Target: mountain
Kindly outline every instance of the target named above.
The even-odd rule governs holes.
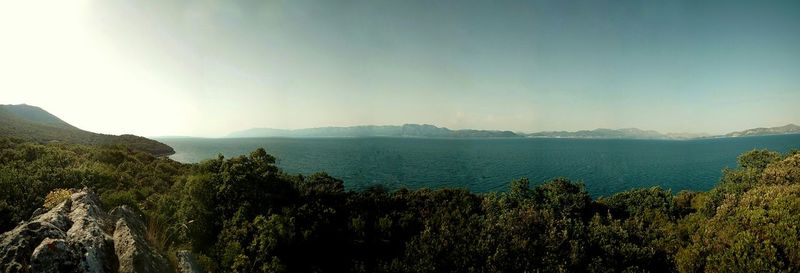
[[[24,119],[30,122],[49,126],[67,129],[78,129],[46,111],[38,107],[23,104],[18,105],[0,105],[0,108],[14,115],[15,117]]]
[[[712,135],[705,133],[691,133],[686,132],[682,133],[666,133],[666,137],[667,136],[672,139],[676,139],[680,140],[681,139],[685,140],[692,139],[696,139],[707,138],[712,137]]]
[[[516,133],[509,131],[479,130],[451,130],[447,128],[424,124],[407,124],[400,126],[377,126],[373,125],[344,127],[322,127],[291,130],[264,128],[255,128],[232,133],[228,137],[236,138],[257,137],[422,137],[445,138],[497,138],[520,137],[547,138],[576,138],[599,139],[646,139],[679,140],[728,137],[751,136],[800,133],[800,126],[793,124],[778,127],[766,128],[758,128],[721,135],[711,135],[703,133],[662,133],[652,130],[644,130],[636,128],[610,129],[600,128],[592,130],[568,131],[547,131],[532,133]]]
[[[790,134],[796,134],[800,133],[800,126],[793,124],[788,124],[788,125],[776,127],[765,128],[761,127],[761,128],[748,129],[748,130],[732,132],[723,136],[727,137],[731,137],[754,136],[771,135]]]
[[[451,129],[425,124],[406,124],[401,126],[378,126],[374,125],[343,127],[328,127],[312,128],[291,130],[264,128],[257,128],[231,133],[228,137],[236,138],[255,137],[420,137],[443,138],[497,138],[520,137],[523,136],[510,131],[474,130],[449,130]]]
[[[134,135],[123,135],[117,136],[113,135],[99,134],[82,130],[67,123],[39,107],[22,104],[20,105],[0,105],[0,136],[17,138],[42,142],[60,141],[70,143],[90,145],[123,145],[133,149],[142,151],[158,156],[174,154],[174,150],[169,146],[157,141]]]
[[[588,138],[611,139],[677,139],[668,135],[659,133],[659,132],[651,130],[643,130],[635,128],[615,129],[610,129],[598,128],[600,129],[588,130],[584,130],[572,132],[564,131],[558,131],[540,132],[528,134],[526,135],[530,137],[551,138]]]
[[[681,140],[730,137],[753,136],[788,134],[796,134],[800,133],[800,126],[793,124],[789,124],[784,126],[767,128],[757,128],[720,135],[712,135],[701,133],[670,133],[664,134],[651,130],[643,130],[635,128],[617,129],[606,129],[584,130],[571,132],[565,131],[550,131],[524,134],[529,137],[550,138],[582,138],[605,139],[653,139],[676,140]]]

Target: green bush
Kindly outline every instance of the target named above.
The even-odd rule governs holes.
[[[100,199],[102,204],[104,208],[110,209],[119,206],[126,205],[135,210],[139,211],[139,203],[134,190],[130,190],[128,191],[108,191],[100,195]]]

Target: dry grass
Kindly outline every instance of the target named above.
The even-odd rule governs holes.
[[[163,252],[167,252],[176,242],[176,237],[180,236],[180,228],[186,225],[176,225],[173,218],[165,219],[162,217],[155,217],[149,214],[146,218],[147,224],[145,235],[145,239],[155,248]]]
[[[146,229],[145,238],[153,247],[161,251],[165,251],[169,247],[167,231],[168,227],[168,223],[164,223],[164,221],[160,221],[157,217],[147,217],[147,225]]]
[[[70,198],[73,192],[68,189],[55,189],[50,191],[45,198],[44,207],[48,209],[52,209],[53,208],[62,202]]]

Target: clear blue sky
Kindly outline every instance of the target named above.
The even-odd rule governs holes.
[[[252,127],[293,128],[371,124],[427,123],[454,128],[499,129],[526,131],[637,127],[665,132],[696,132],[719,133],[748,128],[800,122],[800,1],[373,1],[160,1],[82,0],[55,8],[52,3],[34,0],[0,5],[6,35],[0,56],[10,61],[0,64],[0,71],[13,79],[0,82],[1,102],[37,104],[83,129],[108,133],[217,136]]]

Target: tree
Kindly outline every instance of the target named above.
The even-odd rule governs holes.
[[[751,168],[759,170],[763,170],[768,165],[771,163],[781,159],[781,155],[779,153],[763,149],[761,150],[753,150],[748,152],[741,155],[737,158],[738,163],[741,168]]]

